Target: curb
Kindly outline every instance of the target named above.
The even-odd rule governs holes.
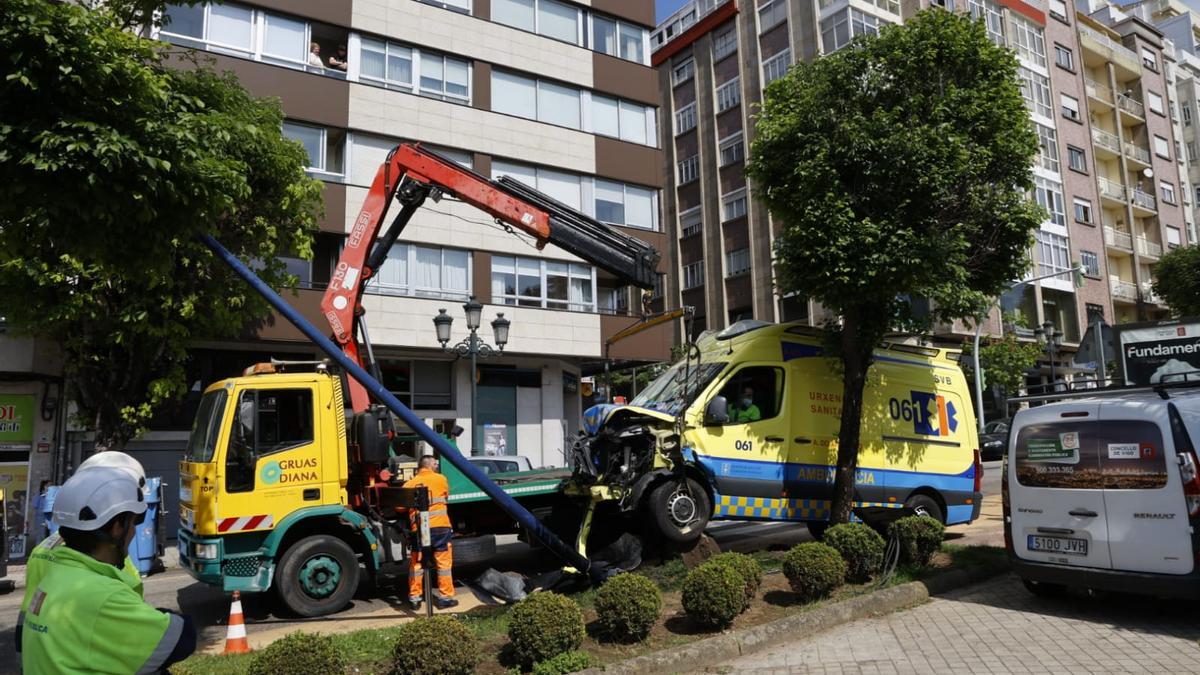
[[[761,651],[800,635],[817,633],[851,621],[894,612],[926,601],[932,596],[950,591],[988,579],[1008,571],[1006,567],[950,570],[925,581],[917,581],[869,593],[803,613],[782,618],[762,625],[730,632],[681,646],[582,671],[586,675],[670,673],[698,671],[722,662]]]

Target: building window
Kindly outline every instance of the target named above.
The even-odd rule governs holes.
[[[1154,145],[1156,154],[1161,157],[1168,159],[1170,158],[1170,145],[1167,139],[1161,136],[1155,135],[1154,138]]]
[[[1068,20],[1068,12],[1065,0],[1050,0],[1049,5],[1049,13],[1056,18],[1065,22]]]
[[[1077,98],[1064,94],[1060,94],[1061,109],[1063,117],[1070,119],[1077,122],[1081,120],[1081,116],[1079,102]]]
[[[420,93],[426,96],[465,103],[469,101],[470,81],[469,64],[463,60],[422,51],[420,55]]]
[[[745,187],[743,188],[727,194],[722,197],[722,222],[728,221],[747,215],[747,199]]]
[[[381,383],[395,396],[407,405],[416,410],[451,410],[455,408],[452,401],[453,363],[449,361],[419,361],[380,359],[380,368],[383,379]]]
[[[735,134],[720,141],[719,142],[720,165],[722,167],[743,161],[745,153],[743,135],[740,131]]]
[[[368,291],[385,294],[448,299],[452,300],[467,299],[471,294],[471,253],[462,250],[404,244],[395,244],[391,248],[381,269],[369,282]]]
[[[591,132],[645,145],[654,145],[653,139],[655,124],[655,108],[608,97],[593,93],[591,97]]]
[[[492,70],[492,110],[525,118],[621,139],[645,145],[654,145],[655,111],[653,107],[590,93],[591,111],[590,128],[584,128],[581,111],[584,95],[579,89],[498,70]]]
[[[583,210],[582,187],[583,182],[580,176],[565,172],[539,167],[516,164],[499,160],[492,160],[492,177],[508,176],[544,193],[574,209]]]
[[[781,52],[772,56],[762,63],[763,73],[763,87],[785,75],[791,63],[791,54],[790,49],[786,49]]]
[[[590,17],[591,27],[591,49],[606,54],[645,65],[650,65],[645,59],[645,38],[648,32],[645,28],[598,15],[593,13]]]
[[[500,304],[586,312],[596,312],[594,298],[594,277],[592,268],[586,265],[522,257],[494,256],[492,260],[492,288],[493,302]]]
[[[1158,69],[1157,54],[1150,48],[1143,46],[1141,49],[1141,55],[1144,66],[1153,71],[1157,72]]]
[[[681,238],[695,235],[700,233],[702,228],[702,214],[701,207],[696,207],[680,213],[680,234]]]
[[[1056,44],[1055,49],[1056,65],[1069,71],[1074,71],[1073,54],[1069,48]]]
[[[413,49],[395,43],[363,38],[360,49],[360,79],[377,82],[389,87],[398,88],[410,91],[413,89]]]
[[[1086,156],[1084,150],[1073,146],[1068,145],[1069,166],[1072,170],[1083,173],[1087,173]]]
[[[695,63],[693,58],[689,58],[673,66],[672,72],[672,85],[677,86],[693,78],[695,69]]]
[[[1094,252],[1081,250],[1080,255],[1084,274],[1090,277],[1097,278],[1101,278],[1100,269],[1099,256]]]
[[[552,0],[493,0],[491,12],[492,21],[574,44],[581,44],[582,11],[574,6]]]
[[[1153,112],[1165,116],[1165,109],[1163,97],[1157,93],[1147,91],[1147,107]]]
[[[687,290],[699,287],[704,284],[704,276],[703,259],[683,266],[683,290]]]
[[[1045,43],[1042,28],[1014,12],[1010,12],[1008,18],[1009,35],[1012,45],[1018,56],[1029,62],[1044,68],[1046,67]]]
[[[769,0],[758,7],[759,27],[759,33],[763,33],[782,22],[786,19],[787,4],[786,0]]]
[[[694,155],[677,163],[678,175],[678,181],[680,186],[689,183],[698,179],[699,169],[699,159],[698,155]]]
[[[675,114],[675,134],[680,135],[696,127],[696,105],[692,103],[678,110]]]
[[[1092,224],[1092,205],[1089,200],[1078,198],[1074,198],[1073,202],[1074,208],[1074,218],[1076,222],[1088,224]]]
[[[741,100],[740,77],[736,77],[716,88],[716,99],[717,113],[723,112],[740,104]]]
[[[657,230],[657,215],[653,190],[622,183],[596,178],[594,184],[595,218],[603,222],[648,230]]]
[[[713,59],[714,63],[736,52],[738,46],[736,30],[732,26],[714,35],[713,50]]]
[[[750,248],[744,248],[726,252],[726,277],[732,277],[746,273],[750,271]]]
[[[1070,268],[1068,246],[1068,241],[1066,237],[1039,229],[1036,233],[1038,248],[1039,274],[1053,274],[1059,272],[1065,272]]]
[[[419,0],[423,3],[462,13],[470,15],[471,11],[471,4],[472,0]]]
[[[282,124],[282,132],[285,137],[299,142],[304,148],[308,156],[307,171],[320,178],[342,177],[344,173],[344,156],[346,135],[344,131],[286,121]]]
[[[1189,163],[1195,163],[1197,160],[1197,143],[1194,141],[1188,141],[1185,146],[1187,159]]]
[[[1166,226],[1167,239],[1167,243],[1170,248],[1176,247],[1182,245],[1182,236],[1180,228],[1170,225]]]
[[[865,13],[853,7],[848,7],[822,19],[821,24],[823,45],[826,54],[834,52],[848,44],[853,38],[862,35],[877,35],[881,28],[892,23],[874,15]]]
[[[1057,181],[1048,180],[1040,176],[1035,176],[1035,201],[1049,213],[1049,220],[1057,225],[1065,227],[1066,223],[1064,208],[1064,200],[1062,188],[1062,184]]]
[[[1052,118],[1052,100],[1048,78],[1022,66],[1018,68],[1021,81],[1021,89],[1027,105],[1031,112],[1047,118]]]
[[[999,4],[994,0],[968,0],[968,10],[972,19],[984,21],[988,36],[997,46],[1008,47],[1004,32],[1003,23],[1003,16]]]
[[[1056,138],[1056,130],[1052,127],[1036,123],[1035,124],[1039,139],[1039,162],[1042,167],[1049,171],[1057,173],[1060,171],[1060,163]]]
[[[1160,187],[1163,201],[1170,204],[1176,204],[1175,187],[1172,183],[1164,181],[1160,181]]]
[[[1192,122],[1192,109],[1190,103],[1182,103],[1181,113],[1182,117],[1184,126],[1190,126]]]

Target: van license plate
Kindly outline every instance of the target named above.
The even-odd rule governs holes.
[[[1028,549],[1032,551],[1084,556],[1088,555],[1088,540],[1080,538],[1056,537],[1033,535],[1028,535]]]

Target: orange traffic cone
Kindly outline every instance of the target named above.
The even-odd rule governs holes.
[[[243,617],[243,612],[238,591],[234,591],[232,599],[230,614],[227,626],[227,635],[226,644],[223,654],[238,654],[249,653],[251,650],[248,645]]]

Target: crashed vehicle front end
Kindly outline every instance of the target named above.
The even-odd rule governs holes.
[[[635,509],[645,491],[655,480],[682,471],[684,461],[681,450],[680,436],[675,416],[645,407],[602,404],[588,409],[584,415],[584,431],[573,440],[570,450],[573,473],[571,491],[580,494],[589,492],[603,499],[616,501],[623,513]]]

